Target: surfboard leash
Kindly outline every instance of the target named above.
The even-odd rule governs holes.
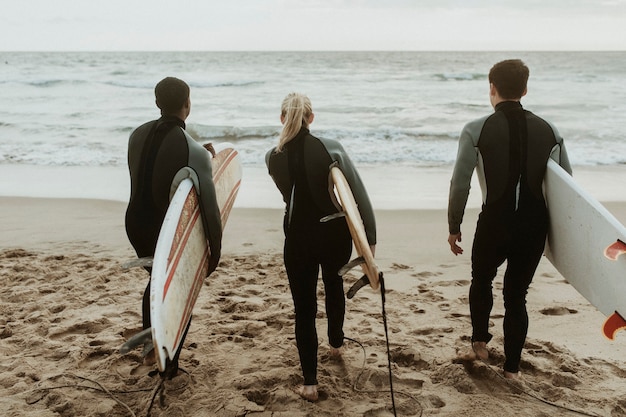
[[[356,344],[361,348],[363,355],[361,369],[357,376],[356,376],[352,385],[353,390],[358,393],[374,394],[387,393],[387,390],[368,390],[362,389],[358,387],[361,376],[365,373],[367,355],[366,350],[363,344],[359,341],[355,339],[348,337],[344,337],[345,340],[352,342]],[[420,402],[418,398],[408,392],[402,391],[393,392],[404,396],[408,398],[416,403],[419,409],[419,413],[416,417],[422,417],[423,415],[424,409]]]
[[[385,334],[387,355],[388,367],[388,371],[390,387],[390,392],[394,417],[397,417],[396,407],[395,402],[395,398],[393,386],[393,378],[391,362],[391,358],[389,337],[387,321],[385,305],[386,300],[385,295],[386,292],[384,279],[382,271],[379,274],[380,290],[381,294],[382,314],[384,328]]]
[[[509,386],[514,389],[519,393],[530,397],[549,406],[577,414],[590,417],[601,417],[600,415],[573,408],[550,401],[542,397],[523,382],[521,381],[517,383],[506,378],[489,363],[485,360],[481,359],[480,361],[492,372]]]
[[[389,338],[385,304],[385,288],[384,279],[382,271],[379,271],[379,279],[381,296],[382,306],[382,315],[385,334],[387,354],[388,369],[390,388],[390,392],[394,416],[397,416],[395,403],[391,362],[391,358]],[[364,274],[360,279],[356,281],[348,291],[346,295],[348,299],[352,299],[360,289],[370,283],[369,278]],[[357,265],[363,262],[362,258],[358,258],[348,264],[349,265],[353,264]]]

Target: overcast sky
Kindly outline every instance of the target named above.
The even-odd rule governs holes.
[[[0,16],[0,51],[135,50],[626,50],[626,0],[314,0],[102,0],[4,0]]]

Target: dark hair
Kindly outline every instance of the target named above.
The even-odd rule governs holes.
[[[166,77],[157,84],[155,88],[156,104],[161,110],[163,114],[174,114],[181,110],[189,98],[190,90],[189,86],[183,81],[174,77]]]
[[[526,89],[529,76],[529,68],[519,59],[511,59],[496,63],[491,69],[489,73],[489,82],[493,84],[501,97],[508,100],[513,99],[518,99],[523,96]]]

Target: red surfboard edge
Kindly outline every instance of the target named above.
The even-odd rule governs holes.
[[[617,312],[615,312],[607,318],[602,328],[603,333],[606,338],[614,342],[616,333],[621,330],[626,329],[626,320]]]

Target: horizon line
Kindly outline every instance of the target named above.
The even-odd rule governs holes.
[[[86,53],[120,53],[124,52],[133,53],[143,53],[147,52],[164,53],[182,53],[205,52],[213,53],[218,52],[222,53],[226,52],[239,53],[293,53],[297,52],[302,53],[308,52],[315,53],[321,52],[326,53],[333,52],[337,53],[358,52],[392,53],[407,52],[425,52],[448,53],[469,53],[482,52],[489,53],[516,52],[535,53],[539,52],[543,53],[566,52],[626,52],[626,49],[325,49],[303,49],[299,50],[286,49],[282,50],[278,49],[257,49],[204,49],[172,50],[165,49],[161,50],[157,49],[121,49],[117,50],[111,49],[52,49],[48,50],[44,49],[22,49],[20,50],[0,50],[0,53],[41,53],[45,52],[56,53],[81,52]]]

